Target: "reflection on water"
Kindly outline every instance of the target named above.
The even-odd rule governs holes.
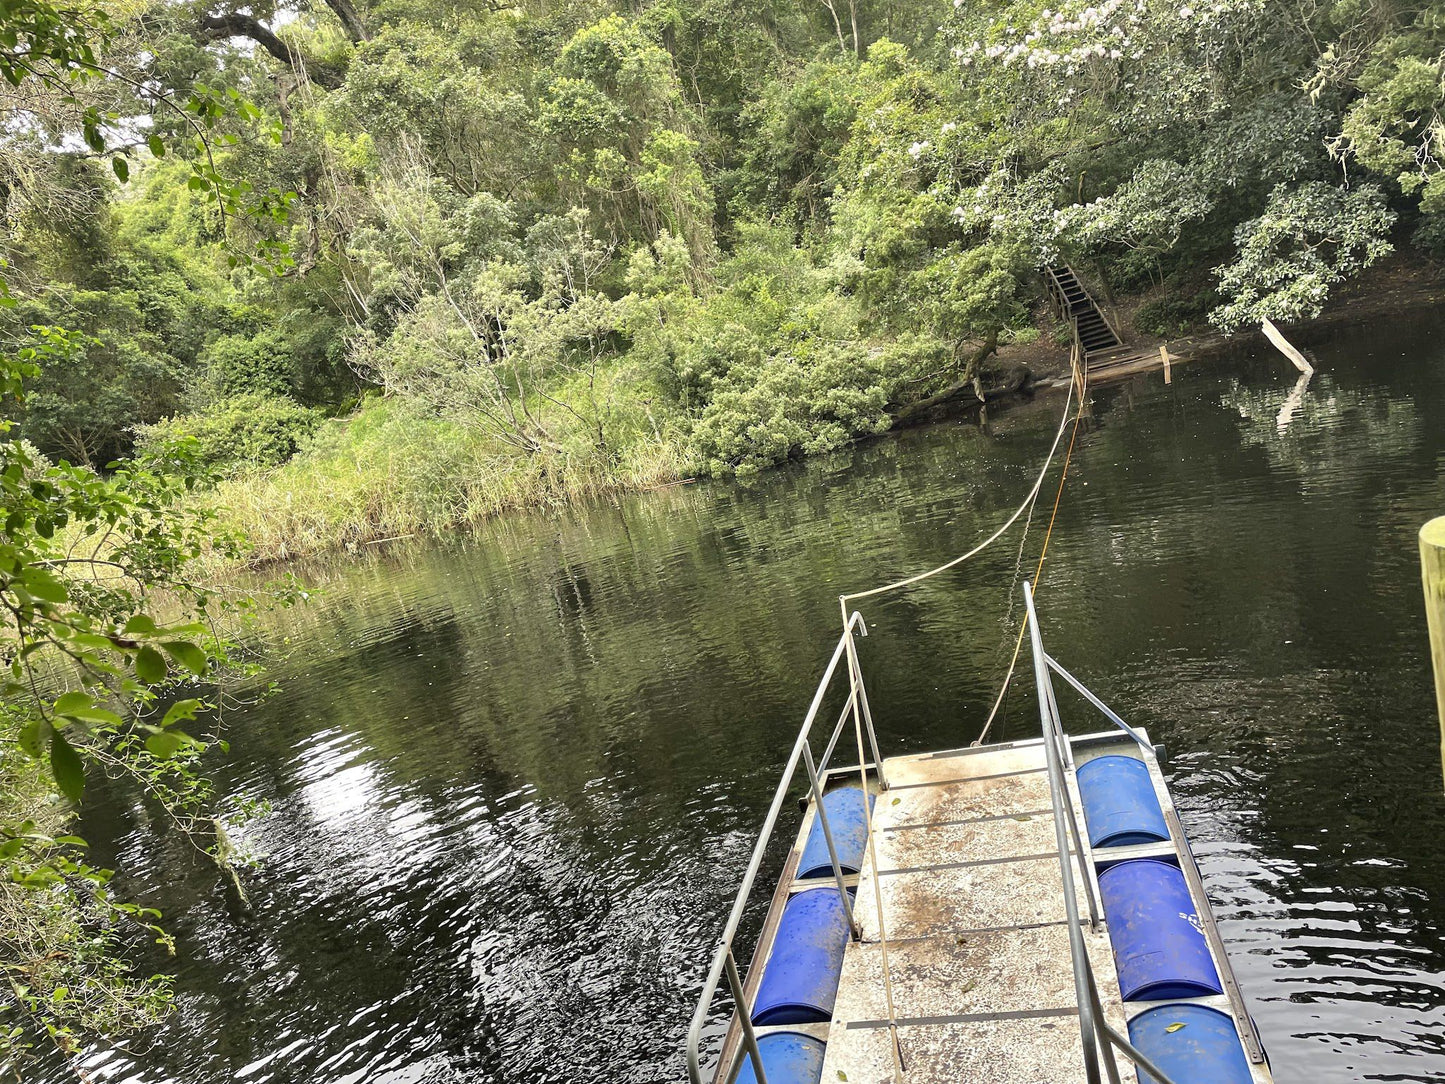
[[[1057,396],[1004,410],[984,428],[960,423],[907,433],[739,486],[681,486],[558,519],[512,518],[476,538],[331,569],[325,597],[275,630],[282,694],[231,719],[232,756],[215,766],[224,792],[272,804],[247,833],[267,861],[249,880],[249,907],[179,845],[155,846],[143,810],[115,794],[91,811],[85,832],[128,873],[122,889],[164,909],[179,941],[181,1011],[147,1050],[97,1051],[85,1065],[97,1080],[220,1082],[664,1081],[682,1078],[681,1044],[694,996],[781,763],[837,627],[836,596],[934,563],[986,535],[1022,495],[1053,431]],[[1413,540],[1418,525],[1445,505],[1445,358],[1436,327],[1364,331],[1312,345],[1322,370],[1292,406],[1293,370],[1267,356],[1096,391],[1039,597],[1051,649],[1078,675],[1169,746],[1172,784],[1281,1083],[1445,1077],[1445,826]],[[964,744],[976,735],[1013,646],[1017,550],[1005,543],[960,571],[863,607],[872,628],[862,656],[886,751]],[[1038,720],[1024,678],[1011,691],[994,737],[1025,736]],[[1030,568],[1043,534],[1035,523],[1021,565]]]

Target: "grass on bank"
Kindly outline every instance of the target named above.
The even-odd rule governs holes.
[[[0,1074],[18,1073],[32,1048],[52,1046],[66,1057],[80,1050],[82,1034],[122,1035],[157,1024],[172,1007],[172,986],[166,977],[137,975],[127,961],[115,912],[101,905],[90,883],[74,876],[52,887],[39,889],[0,879],[0,926],[5,932],[0,951],[0,970],[4,971],[5,989],[0,994]],[[42,774],[47,769],[9,744],[0,751],[0,824],[32,826],[40,834],[59,835],[69,815]]]
[[[690,462],[680,443],[658,433],[635,436],[610,459],[588,452],[527,455],[503,445],[492,434],[458,419],[432,417],[396,398],[373,398],[349,418],[326,421],[296,457],[274,470],[223,480],[212,494],[227,524],[247,536],[255,563],[285,560],[343,547],[351,548],[388,539],[443,532],[453,527],[473,525],[503,511],[560,505],[614,491],[644,489],[674,481],[690,474]]]

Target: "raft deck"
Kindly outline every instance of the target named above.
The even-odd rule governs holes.
[[[890,789],[879,796],[872,821],[900,1051],[910,1084],[1048,1081],[1063,1084],[1085,1081],[1083,1051],[1048,776],[1042,740],[893,758],[883,765]],[[871,866],[860,873],[855,909],[863,938],[847,945],[828,1039],[823,1081],[886,1081],[894,1076],[879,927]],[[1082,924],[1107,1020],[1122,1032],[1126,1024],[1106,926],[1091,931],[1087,918]],[[1077,897],[1083,901],[1087,890],[1074,864]]]
[[[883,1084],[967,1081],[971,1084],[1117,1084],[1130,1079],[1185,1084],[1197,1074],[1235,1084],[1272,1084],[1271,1072],[1224,948],[1190,847],[1147,733],[1129,725],[1044,651],[1028,584],[1025,589],[1042,735],[1035,739],[882,759],[858,664],[854,633],[866,634],[860,615],[852,614],[819,685],[785,768],[694,1013],[686,1047],[690,1081],[702,1084],[702,1036],[723,980],[735,1006],[713,1063],[713,1084],[762,1081],[763,1045],[778,1053],[776,1084]],[[743,980],[734,949],[747,904],[799,768],[806,770],[803,814]],[[1115,726],[1104,733],[1070,737],[1064,729],[1052,686],[1056,674]],[[847,658],[847,701],[816,766],[809,737],[832,679]],[[849,721],[861,756],[866,737],[872,761],[828,769]],[[801,919],[783,936],[787,916],[811,914],[818,896],[790,903],[798,893],[834,892],[835,919]],[[774,957],[791,993],[759,1009],[759,992]],[[849,828],[845,804],[825,812],[842,788],[852,793],[855,829],[846,865],[834,845]],[[1123,992],[1108,922],[1124,947],[1118,966],[1128,975]],[[1080,797],[1080,767],[1090,775],[1088,804]],[[1109,908],[1102,904],[1101,875],[1112,884]],[[816,850],[826,836],[828,860],[820,867]],[[1123,791],[1099,788],[1109,778]]]

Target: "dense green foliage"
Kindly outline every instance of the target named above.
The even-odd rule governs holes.
[[[0,648],[5,668],[0,711],[0,1071],[21,1080],[28,1053],[40,1042],[70,1060],[97,1034],[114,1037],[154,1023],[171,1007],[168,976],[137,976],[125,957],[127,940],[146,933],[171,946],[154,910],[116,898],[107,887],[114,873],[87,862],[85,841],[68,833],[66,821],[99,775],[145,804],[166,830],[227,866],[235,859],[207,780],[197,770],[221,705],[219,678],[233,659],[227,619],[253,606],[196,580],[201,557],[238,554],[234,538],[188,498],[199,480],[190,441],[176,441],[166,461],[113,462],[106,477],[87,464],[52,463],[5,418],[0,420]],[[28,434],[83,461],[130,444],[135,414],[176,399],[210,313],[178,261],[107,231],[102,182],[86,156],[111,152],[110,116],[84,94],[95,79],[125,80],[103,62],[114,31],[105,14],[56,8],[42,1],[0,7],[0,69],[12,91],[5,169],[15,263],[0,278],[0,306],[9,311],[12,343],[0,356],[0,399]],[[213,169],[210,139],[193,123],[193,191],[206,193],[215,212],[231,220],[265,207]],[[87,152],[60,152],[45,142],[78,135]],[[183,116],[225,116],[198,95]],[[144,142],[157,157],[178,141],[154,134]],[[129,166],[116,157],[111,172],[125,182]],[[284,199],[265,212],[274,222]]]
[[[345,415],[372,389],[409,404],[392,415],[454,428],[462,462],[485,463],[494,489],[509,475],[532,478],[531,499],[556,497],[575,479],[749,470],[881,430],[905,403],[972,380],[1000,344],[1036,321],[1040,266],[1063,258],[1125,290],[1160,289],[1141,326],[1166,333],[1206,316],[1224,329],[1318,314],[1334,290],[1412,234],[1426,252],[1445,250],[1445,181],[1441,180],[1443,25],[1436,12],[1386,0],[1303,6],[1270,0],[1064,2],[820,4],[810,8],[737,0],[616,10],[586,3],[501,9],[330,0],[274,24],[265,8],[144,4],[109,26],[106,51],[72,103],[110,143],[81,154],[56,153],[51,116],[11,140],[8,254],[20,302],[4,320],[16,340],[32,325],[66,326],[89,337],[74,360],[44,368],[18,421],[45,454],[96,464],[188,433],[226,474],[256,474],[306,451],[317,414]],[[267,499],[308,499],[291,488]]]

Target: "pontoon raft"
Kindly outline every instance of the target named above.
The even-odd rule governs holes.
[[[1272,1084],[1267,1060],[1235,980],[1195,864],[1148,735],[1128,725],[1044,651],[1030,589],[1024,585],[1042,731],[1037,739],[881,759],[853,639],[867,630],[852,613],[811,704],[763,827],[693,1018],[687,1052],[691,1084],[704,1084],[700,1047],[718,989],[725,981],[735,1007],[710,1076],[713,1084],[935,1084],[1097,1084],[1137,1078],[1143,1084]],[[744,980],[733,948],[740,920],[800,764],[809,787],[804,812]],[[1063,731],[1053,686],[1056,675],[1113,724],[1101,733],[1072,737]],[[841,663],[846,676],[845,704],[820,760],[814,760],[809,734]],[[849,768],[830,766],[846,730],[857,755]]]

